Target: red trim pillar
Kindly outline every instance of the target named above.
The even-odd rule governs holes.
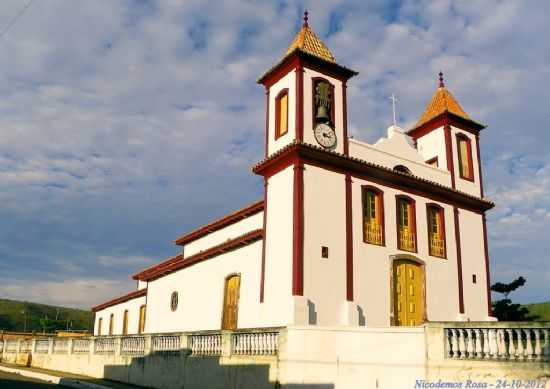
[[[348,156],[349,154],[349,145],[347,123],[347,85],[346,81],[342,81],[342,93],[343,121],[343,151],[344,155]]]
[[[459,214],[458,209],[455,205],[453,208],[454,214],[454,223],[456,248],[457,262],[458,282],[459,304],[459,311],[462,315],[465,311],[464,309],[463,286],[462,261],[461,254],[461,244],[459,222]]]
[[[451,185],[454,190],[455,188],[455,180],[454,163],[451,134],[451,129],[450,125],[446,124],[444,126],[444,136],[445,140],[446,152],[447,168],[451,175]]]
[[[266,247],[267,233],[266,235],[267,217],[268,181],[267,177],[264,177],[264,199],[263,222],[263,234],[262,251],[261,268],[260,299],[260,303],[264,303],[264,294],[265,272],[265,267]]]
[[[485,260],[486,274],[486,282],[487,296],[488,312],[488,316],[492,316],[492,307],[490,276],[490,269],[488,249],[487,229],[486,224],[486,217],[484,212],[482,216],[483,227],[484,249]]]
[[[268,157],[269,139],[269,109],[270,103],[269,105],[270,92],[269,88],[266,87],[265,91],[266,97],[266,101],[265,128],[265,155],[266,159]]]
[[[346,297],[347,301],[353,301],[354,297],[353,272],[353,245],[352,212],[352,180],[350,174],[346,174],[345,179],[345,188],[346,210]]]
[[[304,70],[301,61],[299,61],[295,71],[296,77],[296,113],[296,121],[295,119],[296,127],[296,138],[299,142],[303,142],[303,121],[304,117],[303,112],[303,78]]]
[[[479,139],[479,135],[477,132],[475,136],[477,154],[478,168],[478,173],[480,189],[480,197],[484,197],[483,179],[482,174],[481,161],[480,150]]]
[[[295,296],[303,296],[303,254],[304,232],[304,210],[303,187],[303,182],[304,166],[302,161],[298,161],[294,164],[293,195],[293,271],[292,294]]]

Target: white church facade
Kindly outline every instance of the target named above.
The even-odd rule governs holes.
[[[485,213],[495,205],[484,198],[478,134],[485,127],[470,118],[445,86],[441,74],[438,87],[416,125],[407,131],[393,125],[385,137],[372,145],[350,138],[347,129],[347,82],[358,73],[337,63],[330,51],[308,26],[307,19],[281,60],[258,80],[266,91],[265,155],[251,170],[264,180],[264,195],[261,200],[177,238],[176,244],[182,247],[177,255],[134,275],[138,288],[129,294],[94,307],[95,316],[94,335],[109,335],[288,326],[293,325],[367,327],[420,326],[427,321],[491,321],[490,279]]]

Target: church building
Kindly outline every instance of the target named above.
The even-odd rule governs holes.
[[[484,197],[479,141],[479,135],[484,126],[470,118],[445,85],[441,72],[438,86],[416,124],[407,131],[393,124],[384,137],[372,145],[349,137],[347,121],[347,84],[358,73],[338,63],[329,49],[309,27],[306,13],[303,25],[281,60],[259,78],[258,83],[265,88],[265,155],[251,170],[264,181],[263,199],[177,238],[178,251],[176,255],[133,275],[138,287],[135,291],[95,307],[94,335],[109,335],[288,326],[292,325],[389,327],[394,326],[419,326],[428,321],[492,321],[486,221],[485,213],[495,205]]]

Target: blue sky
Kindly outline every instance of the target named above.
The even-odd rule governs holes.
[[[436,87],[436,73],[443,69],[447,85],[473,119],[489,125],[480,136],[486,193],[498,206],[487,215],[493,281],[506,281],[523,274],[528,284],[512,296],[521,302],[550,301],[549,233],[550,221],[550,162],[547,149],[550,142],[550,47],[549,2],[543,1],[484,0],[480,1],[291,1],[279,2],[178,0],[93,1],[37,0],[0,41],[0,264],[0,296],[87,308],[135,287],[127,275],[177,252],[173,240],[180,234],[261,197],[262,182],[249,169],[263,154],[264,93],[254,80],[279,59],[299,27],[304,6],[310,9],[310,24],[331,49],[338,62],[361,72],[348,86],[349,125],[352,136],[373,143],[385,132],[391,117],[389,95],[397,94],[399,123],[406,128],[415,122]],[[5,25],[27,2],[4,0],[0,6],[0,27]]]

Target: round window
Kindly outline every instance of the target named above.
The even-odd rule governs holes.
[[[177,309],[178,305],[178,292],[175,292],[175,291],[171,294],[170,307],[171,305],[171,310],[174,311]]]

